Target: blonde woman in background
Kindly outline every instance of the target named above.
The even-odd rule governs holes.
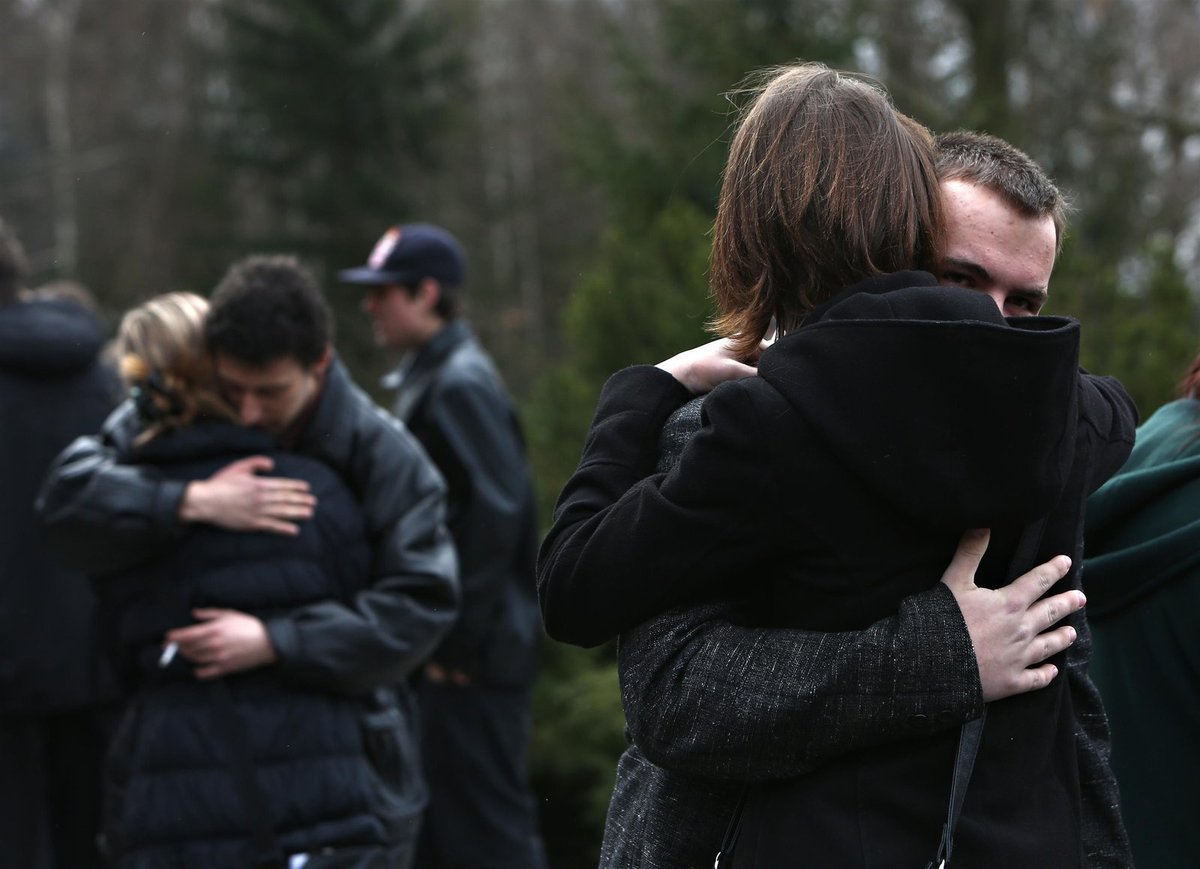
[[[320,506],[295,536],[227,531],[210,525],[191,525],[166,549],[138,566],[96,579],[112,654],[132,699],[111,745],[106,771],[105,846],[117,867],[310,866],[400,866],[391,849],[395,824],[389,813],[389,778],[395,776],[396,700],[386,686],[365,683],[352,653],[338,667],[306,659],[302,643],[283,660],[269,637],[295,629],[294,610],[344,600],[368,584],[369,553],[360,508],[334,472],[314,459],[280,452],[268,434],[236,424],[232,412],[216,390],[202,331],[208,302],[192,294],[172,293],[153,299],[125,315],[117,339],[120,367],[144,429],[124,461],[172,480],[203,479],[242,456],[270,456],[276,474],[307,481]],[[211,628],[219,622],[254,640],[232,655]]]

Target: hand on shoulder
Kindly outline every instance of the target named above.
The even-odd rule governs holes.
[[[656,367],[669,373],[692,393],[698,395],[708,393],[721,383],[757,375],[757,358],[767,346],[767,342],[761,342],[754,358],[747,360],[735,358],[730,339],[719,339],[678,354],[660,363]]]

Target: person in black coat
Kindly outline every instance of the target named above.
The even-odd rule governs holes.
[[[537,869],[546,863],[538,830],[537,804],[528,781],[526,754],[531,732],[530,697],[542,635],[533,579],[538,533],[533,486],[518,416],[495,365],[461,315],[467,259],[457,240],[445,229],[424,223],[391,227],[377,243],[366,266],[340,272],[341,281],[366,289],[363,307],[372,317],[378,343],[405,356],[384,384],[395,391],[393,412],[424,446],[448,483],[448,526],[458,554],[463,594],[460,618],[413,681],[421,711],[423,761],[429,779],[430,799],[422,826],[416,869],[503,869]]]
[[[387,681],[369,678],[351,655],[333,661],[309,653],[303,645],[285,649],[268,643],[261,654],[226,660],[214,648],[209,627],[217,617],[233,621],[245,632],[294,630],[307,607],[343,604],[368,587],[370,557],[363,514],[350,491],[330,468],[312,459],[279,452],[265,433],[234,424],[232,411],[216,393],[202,332],[207,303],[198,296],[175,292],[152,300],[125,315],[118,338],[121,368],[144,426],[127,462],[152,467],[166,480],[202,480],[230,462],[251,455],[269,455],[277,472],[308,483],[319,504],[295,536],[227,531],[211,525],[198,525],[161,554],[132,568],[94,576],[117,669],[132,696],[110,749],[106,783],[105,843],[113,863],[120,867],[239,866],[306,855],[309,865],[398,865],[397,840],[406,820],[393,790],[402,718]]]
[[[932,275],[899,270],[931,264],[941,240],[941,214],[928,134],[870,86],[808,64],[779,73],[756,100],[733,143],[715,232],[713,280],[729,342],[615,375],[606,386],[579,469],[564,491],[538,567],[543,613],[550,634],[578,642],[597,642],[679,602],[707,595],[735,599],[747,624],[833,631],[865,629],[940,574],[964,527],[992,527],[993,543],[979,573],[980,584],[995,587],[1077,542],[1083,497],[1122,462],[1130,444],[1134,412],[1119,384],[1078,374],[1078,325],[1066,320],[1007,321],[985,295],[935,287]],[[751,792],[733,865],[923,865],[936,851],[950,791],[956,731],[888,746],[881,731],[805,777]],[[1046,689],[993,704],[954,853],[969,866],[1082,866],[1078,777],[1070,693],[1059,679]],[[669,413],[732,373],[744,379],[718,388],[705,403],[706,426],[686,447],[675,471],[652,476],[659,432]],[[751,369],[772,316],[784,335]],[[1051,677],[1062,662],[1056,655],[1041,676]]]
[[[733,603],[707,601],[670,610],[619,636],[620,694],[632,740],[619,764],[602,846],[601,865],[607,869],[653,864],[658,869],[693,866],[713,856],[746,783],[799,775],[881,733],[896,741],[956,728],[980,716],[985,703],[1038,688],[1040,663],[1066,646],[1065,672],[1074,709],[1086,866],[1124,867],[1133,863],[1113,772],[1107,716],[1089,672],[1094,593],[1086,617],[1072,589],[1044,598],[1048,580],[1043,565],[997,590],[975,585],[977,541],[967,534],[941,581],[903,600],[898,611],[861,631],[825,632],[738,624]],[[937,168],[947,215],[947,241],[938,258],[939,278],[988,295],[1009,316],[1036,316],[1045,298],[1066,219],[1064,196],[1033,160],[1005,141],[980,133],[957,131],[936,137]],[[674,467],[689,439],[702,428],[704,398],[700,395],[670,415],[660,438],[659,473]],[[1073,558],[1078,562],[1083,540],[1075,538]],[[1072,571],[1071,589],[1079,588],[1079,571]]]
[[[239,660],[260,660],[267,651],[284,661],[302,658],[314,669],[354,674],[356,686],[391,684],[402,701],[389,715],[397,719],[392,799],[412,846],[427,797],[417,752],[415,716],[410,713],[405,681],[453,623],[459,598],[453,548],[444,527],[444,482],[415,439],[356,387],[332,352],[330,314],[312,277],[291,257],[254,255],[232,266],[214,293],[204,332],[222,398],[231,403],[239,420],[265,436],[276,451],[231,461],[205,478],[180,481],[152,464],[128,462],[144,427],[133,401],[127,401],[110,416],[98,436],[77,439],[54,463],[39,494],[38,512],[61,557],[97,573],[127,570],[171,552],[181,539],[199,526],[294,536],[313,513],[315,500],[306,481],[267,474],[283,451],[323,462],[347,485],[363,515],[370,554],[367,585],[347,598],[304,604],[291,619],[248,622],[223,611],[202,620],[212,665],[220,670]]]
[[[25,261],[19,243],[0,221],[0,481],[0,710],[0,853],[11,865],[77,869],[101,864],[94,842],[99,829],[101,760],[104,741],[104,705],[114,698],[112,681],[95,658],[93,595],[82,573],[58,565],[37,529],[33,503],[44,473],[58,452],[77,436],[95,430],[118,399],[117,377],[99,358],[105,335],[100,321],[79,304],[21,297]]]

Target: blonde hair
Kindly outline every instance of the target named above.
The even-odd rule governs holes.
[[[191,293],[171,292],[154,298],[127,312],[121,321],[116,340],[120,374],[148,425],[138,442],[144,442],[167,430],[188,425],[202,418],[234,419],[234,414],[217,392],[211,360],[204,343],[203,328],[209,305],[204,298]]]

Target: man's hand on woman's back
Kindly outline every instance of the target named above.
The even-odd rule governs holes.
[[[310,492],[308,483],[303,480],[260,475],[273,469],[274,463],[268,456],[252,456],[231,463],[204,480],[194,481],[188,485],[179,510],[179,519],[186,523],[205,523],[236,531],[260,531],[294,536],[299,531],[298,523],[312,517],[317,500]]]
[[[1087,600],[1081,591],[1071,590],[1043,599],[1043,595],[1070,570],[1071,559],[1064,555],[1057,556],[998,589],[981,588],[974,583],[975,574],[987,548],[990,533],[985,529],[967,531],[941,581],[950,588],[962,612],[976,654],[984,700],[988,702],[1046,687],[1058,674],[1057,667],[1044,661],[1069,647],[1076,639],[1075,629],[1068,625],[1053,627],[1067,616],[1083,608]]]

